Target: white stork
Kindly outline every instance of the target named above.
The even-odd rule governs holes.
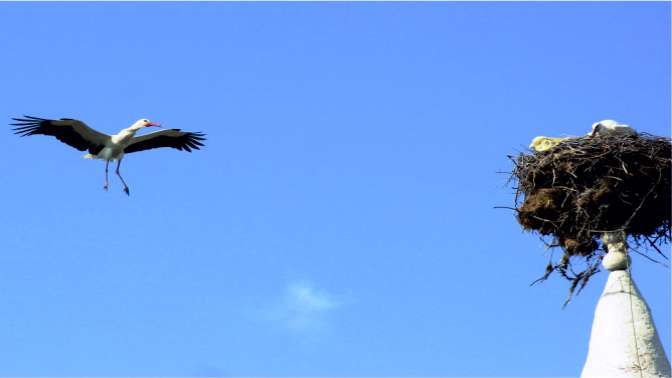
[[[592,137],[599,135],[637,135],[637,132],[632,128],[629,125],[621,124],[614,120],[603,120],[592,124],[592,131],[588,135]]]
[[[104,191],[109,188],[108,172],[109,162],[113,160],[117,161],[116,173],[124,186],[123,191],[130,196],[129,188],[120,173],[120,165],[124,154],[164,147],[169,147],[190,152],[203,144],[205,134],[198,132],[185,132],[178,129],[166,129],[135,137],[136,132],[141,129],[153,126],[161,128],[160,124],[152,122],[147,119],[141,119],[114,135],[108,135],[93,129],[80,120],[65,118],[58,120],[53,120],[27,116],[23,118],[11,118],[19,123],[13,123],[15,133],[23,137],[38,134],[54,136],[60,141],[82,151],[88,150],[88,154],[84,155],[85,158],[101,159],[106,161]]]

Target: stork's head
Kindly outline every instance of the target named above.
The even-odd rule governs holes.
[[[162,126],[158,123],[152,122],[150,120],[146,119],[141,119],[137,121],[130,127],[136,130],[138,130],[142,128],[154,126],[158,127]]]

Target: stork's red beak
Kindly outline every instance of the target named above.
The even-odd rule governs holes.
[[[146,125],[147,127],[151,126],[160,127],[162,126],[158,123],[153,122],[149,122]]]

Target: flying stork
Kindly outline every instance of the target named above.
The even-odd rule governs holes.
[[[186,132],[179,129],[166,129],[135,137],[136,132],[147,127],[161,127],[160,124],[152,122],[147,119],[141,119],[114,135],[108,135],[90,127],[80,120],[65,118],[58,120],[46,119],[24,115],[24,118],[11,118],[18,123],[12,123],[16,135],[26,136],[39,134],[53,136],[60,141],[80,151],[89,150],[84,158],[100,159],[106,161],[104,190],[108,190],[109,185],[108,174],[109,163],[113,160],[117,161],[116,173],[124,186],[123,191],[130,196],[129,188],[120,173],[120,164],[125,154],[157,148],[170,147],[189,152],[193,149],[199,150],[203,143],[205,134],[198,132]]]

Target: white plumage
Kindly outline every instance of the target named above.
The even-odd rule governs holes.
[[[597,122],[592,125],[592,131],[588,135],[592,136],[601,135],[637,135],[637,132],[632,128],[629,125],[621,124],[614,120],[603,120],[598,122]]]

